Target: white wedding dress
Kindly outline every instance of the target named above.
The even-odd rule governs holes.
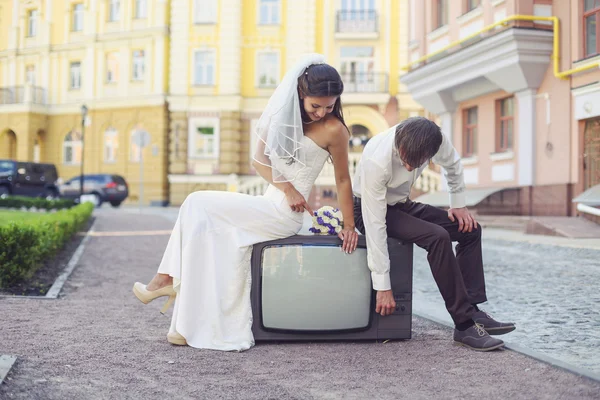
[[[184,337],[191,347],[229,351],[234,350],[246,350],[254,345],[250,296],[251,282],[250,260],[252,245],[265,241],[292,236],[302,228],[303,214],[292,211],[283,193],[270,184],[264,196],[253,196],[229,192],[201,191],[190,194],[183,204],[157,273],[173,276],[175,289],[178,293],[171,324],[170,332],[176,331]],[[305,166],[291,183],[307,200],[314,183],[330,154],[305,135],[302,144],[306,155]]]

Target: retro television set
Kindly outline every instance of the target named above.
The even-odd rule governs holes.
[[[390,339],[410,339],[412,319],[412,283],[413,245],[389,238],[388,243],[391,263],[390,270],[391,284],[397,306],[392,315],[384,316],[375,313],[376,293],[372,288],[371,274],[367,262],[365,237],[360,235],[356,252],[348,254],[341,251],[341,241],[337,236],[297,235],[288,238],[270,241],[254,245],[251,260],[252,285],[251,290],[251,300],[253,315],[253,333],[256,341],[267,341]]]

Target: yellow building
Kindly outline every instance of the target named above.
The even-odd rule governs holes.
[[[152,204],[180,204],[188,193],[197,190],[235,190],[250,193],[261,192],[263,183],[250,167],[253,141],[250,131],[286,70],[303,53],[320,52],[341,72],[345,85],[343,99],[345,120],[353,133],[351,167],[355,165],[366,140],[408,116],[423,113],[399,81],[400,67],[408,62],[408,13],[406,1],[377,0],[0,0],[0,117],[0,158],[54,162],[65,180],[79,173],[81,156],[81,104],[90,109],[85,128],[85,173],[120,173],[130,182],[132,201],[138,198],[139,150],[131,140],[137,129],[147,130],[153,139],[144,152],[145,199]],[[326,189],[334,183],[332,171],[326,167],[317,184]]]
[[[81,107],[84,103],[89,109],[84,132],[84,173],[115,173],[125,176],[130,186],[130,200],[137,200],[140,168],[140,150],[131,140],[136,129],[144,129],[151,134],[151,143],[144,151],[144,198],[155,205],[168,201],[168,189],[166,177],[168,112],[166,98],[168,87],[167,64],[169,45],[169,3],[161,0],[35,0],[29,1],[3,0],[0,6],[0,157],[55,163],[63,180],[78,175],[81,167],[82,127]]]
[[[351,170],[355,166],[364,143],[372,136],[397,123],[399,119],[421,113],[421,107],[413,101],[399,80],[400,66],[408,62],[408,31],[406,2],[391,0],[220,0],[172,0],[171,17],[171,43],[169,108],[171,112],[169,181],[171,202],[178,205],[191,191],[204,189],[233,190],[255,194],[264,191],[264,183],[260,177],[255,177],[251,165],[254,142],[251,132],[272,92],[285,72],[303,53],[316,52],[324,54],[328,63],[339,69],[345,84],[345,92],[342,98],[346,122],[353,132]],[[322,190],[314,194],[319,205],[319,197],[332,195],[333,173],[331,166],[327,166],[316,183]]]

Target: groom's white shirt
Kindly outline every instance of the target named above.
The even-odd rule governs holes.
[[[405,202],[408,198],[413,184],[427,166],[428,162],[410,172],[404,167],[394,143],[396,125],[369,140],[363,152],[353,180],[353,192],[355,196],[361,198],[363,221],[366,229],[367,255],[368,265],[371,271],[374,290],[387,290],[391,289],[389,273],[390,263],[387,242],[386,220],[387,206]],[[443,140],[438,153],[431,159],[434,163],[444,168],[450,194],[450,207],[455,208],[465,207],[463,170],[458,154],[446,136],[442,134]]]

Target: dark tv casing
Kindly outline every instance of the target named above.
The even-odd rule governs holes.
[[[343,242],[336,236],[330,235],[296,235],[291,237],[260,243],[253,246],[251,261],[252,284],[251,289],[251,303],[253,315],[252,331],[256,341],[346,340],[363,340],[410,339],[412,324],[412,285],[413,263],[413,245],[389,238],[388,246],[391,263],[390,268],[391,285],[397,306],[393,314],[384,317],[375,313],[375,301],[376,291],[372,290],[369,322],[367,328],[330,331],[316,330],[286,330],[267,328],[263,325],[262,302],[262,256],[265,249],[275,246],[329,246],[339,248]],[[360,234],[358,244],[358,248],[366,248],[365,237]]]

